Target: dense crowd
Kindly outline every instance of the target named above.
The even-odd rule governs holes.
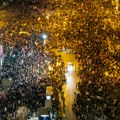
[[[86,23],[80,33],[84,35],[81,38],[81,43],[77,44],[76,51],[76,57],[79,63],[78,76],[79,76],[81,80],[80,81],[77,85],[77,92],[75,95],[75,101],[73,105],[73,110],[79,120],[110,120],[119,120],[120,118],[120,109],[119,111],[120,103],[120,74],[119,76],[120,68],[119,53],[119,49],[116,49],[116,45],[119,44],[119,40],[120,38],[119,33],[119,29],[116,28],[111,25],[107,22],[103,24],[104,14],[101,18],[99,13],[94,15],[93,12],[88,18],[88,22],[86,18]],[[101,11],[111,10],[111,6],[107,8],[105,8]],[[115,16],[113,12],[112,17],[108,16],[106,16],[111,18],[114,16],[115,19]],[[90,6],[88,7],[92,7],[94,6]]]
[[[103,51],[96,55],[96,53],[95,51],[91,51],[92,55],[87,53],[86,50],[86,48],[84,47],[90,47],[86,45],[87,46],[79,45],[81,46],[81,50],[79,52],[76,57],[78,59],[79,63],[78,76],[79,76],[81,80],[80,81],[77,85],[77,92],[75,95],[75,101],[73,105],[73,110],[79,120],[100,120],[119,120],[120,118],[120,109],[119,111],[120,105],[120,74],[119,76],[120,66],[119,59],[116,60],[114,56],[112,55],[116,53],[112,53],[108,50],[103,52]],[[94,44],[92,41],[91,45],[93,45]]]
[[[13,81],[11,85],[10,85],[6,91],[4,88],[5,87],[1,85],[2,90],[1,97],[1,101],[0,108],[2,108],[0,111],[1,115],[1,119],[21,119],[19,118],[15,118],[17,113],[16,110],[21,106],[26,106],[33,114],[34,110],[36,112],[38,108],[43,107],[45,104],[46,94],[45,96],[46,91],[46,87],[50,85],[51,86],[53,87],[52,108],[54,119],[62,119],[61,103],[59,101],[59,94],[62,94],[62,99],[64,99],[64,96],[62,90],[62,86],[65,81],[64,65],[62,61],[60,56],[56,57],[54,53],[45,51],[49,49],[49,47],[47,44],[45,46],[43,40],[41,40],[40,35],[41,34],[46,31],[46,21],[43,25],[45,18],[44,14],[40,13],[39,9],[38,8],[34,8],[34,6],[28,6],[27,10],[23,5],[23,9],[22,8],[21,13],[17,10],[18,16],[16,13],[16,17],[10,18],[8,17],[5,21],[4,17],[2,20],[4,24],[4,28],[1,29],[1,33],[0,36],[4,49],[3,60],[3,64],[0,76],[2,84],[2,80],[11,80]],[[14,10],[15,12],[14,6],[9,10]],[[44,26],[44,31],[40,28]],[[48,69],[50,68],[48,67],[52,67],[52,71]],[[45,9],[41,11],[46,13]],[[6,104],[7,102],[11,104]],[[52,45],[49,46],[51,47]]]
[[[93,80],[85,80],[80,83],[80,81],[77,85],[77,88],[78,92],[75,97],[75,104],[73,106],[73,110],[75,113],[78,119],[86,120],[87,119],[92,120],[96,119],[107,120],[119,120],[120,118],[120,112],[119,108],[120,104],[119,93],[119,88],[120,84],[119,82],[114,84],[114,85],[109,82],[109,80],[102,79],[101,81],[99,78],[99,81]]]
[[[53,113],[57,113],[58,117],[62,117],[59,115],[61,109],[59,99],[59,91],[61,94],[62,90],[62,86],[65,79],[64,69],[64,64],[63,64],[60,56],[57,57],[53,52],[50,52],[46,53],[41,49],[38,50],[34,48],[29,48],[28,50],[28,46],[21,46],[21,48],[17,46],[16,45],[13,49],[8,51],[5,56],[2,68],[1,80],[4,79],[12,79],[13,83],[6,89],[8,90],[4,90],[4,86],[2,86],[3,88],[3,92],[2,90],[0,98],[1,97],[0,102],[1,100],[0,108],[2,108],[0,111],[3,116],[1,115],[2,119],[13,119],[10,117],[15,117],[16,111],[20,105],[21,107],[22,105],[27,106],[27,108],[31,110],[31,112],[36,112],[38,108],[43,107],[45,107],[46,91],[46,87],[48,86],[52,86],[53,88],[52,107]],[[48,68],[51,67],[52,69]]]
[[[119,88],[120,88],[119,77],[120,66],[119,61],[119,56],[115,56],[120,52],[115,49],[113,50],[110,46],[114,45],[114,48],[116,48],[116,44],[119,44],[119,21],[117,21],[119,17],[118,15],[114,15],[115,13],[115,7],[108,1],[104,1],[105,5],[104,3],[98,1],[94,2],[89,1],[73,2],[71,5],[70,1],[64,5],[64,2],[59,4],[58,7],[53,7],[46,12],[46,9],[41,9],[41,10],[34,6],[27,6],[28,8],[25,7],[21,10],[22,14],[18,13],[19,15],[10,19],[6,20],[5,29],[1,30],[2,32],[1,36],[4,46],[4,50],[5,54],[1,79],[11,77],[14,81],[13,85],[2,95],[1,103],[5,103],[8,101],[12,101],[12,104],[0,104],[4,106],[3,107],[2,112],[6,113],[5,117],[14,112],[19,104],[25,104],[29,109],[33,108],[35,112],[38,107],[44,106],[45,94],[45,89],[47,85],[52,85],[54,93],[53,94],[53,113],[59,112],[59,119],[61,119],[61,112],[59,99],[59,95],[58,93],[62,94],[62,89],[63,81],[65,80],[64,75],[64,69],[63,64],[60,57],[56,57],[53,53],[45,53],[45,49],[50,48],[47,45],[43,46],[43,43],[40,39],[40,33],[47,31],[51,33],[51,38],[50,46],[54,47],[59,46],[63,48],[69,48],[73,50],[79,63],[78,74],[82,81],[77,84],[77,88],[78,92],[75,96],[75,102],[73,105],[73,109],[78,119],[95,120],[95,119],[120,120],[120,113],[119,109],[120,105]],[[41,95],[41,99],[35,101],[30,99],[37,99]],[[15,99],[15,95],[18,100],[18,103]],[[110,45],[108,41],[111,41],[111,45]],[[51,12],[52,9],[56,12]],[[49,65],[52,69],[49,70]],[[28,94],[28,89],[31,91]],[[12,111],[9,110],[13,107]],[[64,22],[62,21],[64,18]]]

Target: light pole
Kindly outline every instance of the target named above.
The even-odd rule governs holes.
[[[40,39],[43,43],[44,46],[47,42],[48,36],[48,34],[44,33],[43,33],[41,34],[40,35]]]

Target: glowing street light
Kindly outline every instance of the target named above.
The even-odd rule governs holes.
[[[45,33],[43,33],[40,35],[40,39],[43,40],[47,39],[48,37],[49,36]]]
[[[43,39],[47,39],[47,35],[45,34],[42,35]]]
[[[40,40],[43,41],[43,44],[46,44],[48,38],[48,34],[44,33],[43,32],[40,36]]]

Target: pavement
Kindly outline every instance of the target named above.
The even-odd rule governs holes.
[[[57,49],[53,49],[51,50],[57,54],[55,55],[61,55],[63,61],[66,65],[68,70],[67,69],[67,74],[66,79],[67,77],[66,84],[64,84],[63,89],[65,100],[66,110],[65,117],[63,113],[63,115],[65,120],[77,120],[76,116],[75,115],[72,110],[72,105],[74,101],[74,92],[77,92],[76,87],[76,85],[80,80],[77,76],[75,67],[78,66],[78,63],[76,59],[75,60],[75,55],[70,53],[69,54],[64,52],[57,52]],[[68,64],[70,62],[74,65],[68,65]]]
[[[51,50],[57,54],[55,55],[61,55],[62,59],[64,63],[72,62],[74,62],[72,63],[77,62],[74,54],[62,52],[58,52],[58,50],[57,49],[53,49]]]

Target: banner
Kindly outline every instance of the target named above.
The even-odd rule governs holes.
[[[3,45],[0,45],[0,57],[2,57],[3,53]]]

